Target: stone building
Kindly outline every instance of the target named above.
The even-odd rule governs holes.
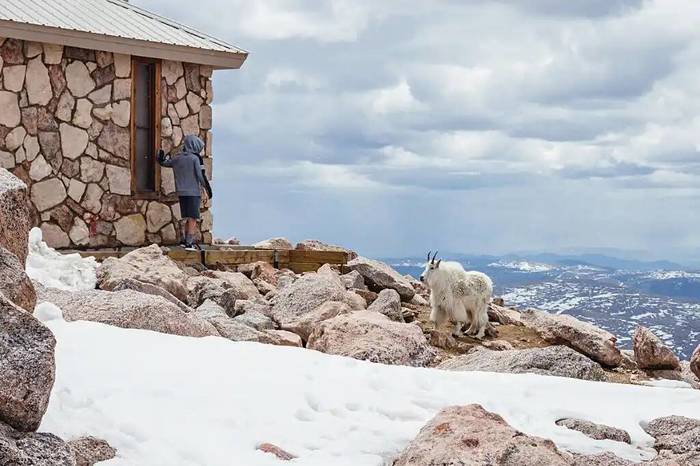
[[[25,182],[30,190],[34,224],[42,229],[46,241],[55,248],[138,246],[149,243],[174,244],[179,241],[179,210],[172,170],[159,167],[155,158],[159,147],[169,152],[179,147],[185,134],[198,134],[205,142],[205,165],[211,178],[212,146],[212,72],[219,69],[239,69],[247,57],[247,53],[212,37],[139,8],[123,0],[20,0],[0,3],[0,164]],[[211,243],[212,215],[207,201],[200,224],[201,242]]]

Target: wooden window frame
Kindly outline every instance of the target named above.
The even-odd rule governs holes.
[[[130,140],[130,146],[131,154],[130,158],[131,188],[132,196],[136,199],[159,199],[161,194],[161,168],[157,161],[157,153],[161,146],[161,120],[162,116],[161,89],[162,72],[161,65],[161,60],[134,56],[131,61],[131,102],[130,109],[131,113],[130,130],[131,135]],[[150,191],[142,192],[137,190],[136,163],[136,65],[145,63],[155,65],[154,87],[153,94],[154,95],[152,111],[153,120],[152,122],[154,134],[153,148],[154,160],[154,191]]]

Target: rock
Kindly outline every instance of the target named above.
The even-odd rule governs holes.
[[[184,312],[188,313],[194,310],[177,298],[163,287],[131,278],[118,278],[110,283],[111,291],[131,290],[146,294],[162,297],[178,307]]]
[[[700,379],[700,344],[695,350],[692,355],[690,361],[690,369],[693,373],[697,377]]]
[[[242,265],[238,267],[238,271],[244,274],[253,280],[260,279],[276,287],[278,283],[278,271],[269,263],[260,261],[254,263]]]
[[[681,361],[680,381],[681,380],[689,384],[692,388],[696,389],[700,389],[700,377],[696,376],[692,371],[690,362],[686,361]]]
[[[68,321],[83,320],[97,322],[122,328],[149,330],[161,333],[194,337],[219,336],[215,328],[206,321],[196,316],[185,313],[179,307],[162,297],[138,292],[129,289],[115,292],[98,290],[80,291],[65,291],[49,288],[38,291],[38,300],[54,303],[63,310],[64,318]]]
[[[47,408],[50,394],[54,383],[55,371],[54,352],[56,341],[51,331],[29,313],[9,301],[4,295],[0,292],[0,356],[0,407],[0,421],[20,431],[36,431]]]
[[[657,451],[668,450],[676,455],[690,453],[700,453],[700,420],[679,416],[669,416],[652,420],[646,426],[642,426],[647,433],[656,439],[654,447]]]
[[[16,92],[20,92],[23,88],[25,80],[26,70],[26,65],[17,65],[15,66],[7,66],[2,69],[3,81],[4,88],[9,91]]]
[[[141,214],[135,214],[120,218],[114,225],[116,232],[117,240],[124,245],[139,246],[145,243],[146,222]]]
[[[146,214],[146,219],[148,230],[149,232],[154,233],[158,232],[166,225],[172,222],[172,213],[170,209],[167,205],[157,202],[151,202],[148,206]]]
[[[233,291],[236,299],[248,300],[261,297],[257,288],[251,280],[242,273],[238,272],[233,272],[211,271],[212,272],[207,272],[203,275],[221,280],[226,283],[227,287]]]
[[[344,301],[349,305],[352,310],[366,310],[368,307],[367,301],[360,295],[353,291],[346,292],[346,297]],[[403,312],[401,316],[403,319]]]
[[[377,293],[367,290],[356,289],[352,291],[361,297],[370,305],[377,299],[378,295]]]
[[[616,337],[610,333],[599,328],[568,315],[554,315],[534,310],[529,310],[520,314],[524,325],[537,331],[547,341],[554,344],[564,344],[607,367],[616,367],[620,365],[622,358],[620,351],[616,346]]]
[[[96,86],[95,82],[91,76],[87,67],[82,61],[73,61],[65,68],[65,75],[68,87],[70,90],[72,95],[78,98],[84,97],[94,90]]]
[[[117,103],[112,103],[112,113],[111,117],[113,122],[117,125],[121,127],[127,128],[129,126],[131,115],[131,109],[129,100],[124,100]]]
[[[108,178],[110,192],[114,194],[125,195],[127,196],[131,195],[131,174],[129,168],[112,165],[107,165],[106,168],[107,180]]]
[[[93,122],[92,116],[92,112],[93,104],[87,99],[81,99],[77,101],[75,114],[73,118],[72,123],[76,126],[81,128],[86,129],[90,128]]]
[[[166,83],[170,86],[174,85],[177,80],[184,75],[184,70],[181,62],[170,61],[168,60],[162,60],[162,76],[166,81]]]
[[[287,329],[288,325],[293,324],[303,315],[316,309],[323,304],[330,301],[336,301],[343,302],[346,298],[346,290],[337,276],[327,273],[309,273],[281,289],[272,301],[272,306],[270,317],[280,325],[282,329]]]
[[[43,223],[40,228],[42,232],[43,241],[52,248],[59,249],[67,248],[70,244],[70,237],[57,225],[49,223]]]
[[[97,183],[101,181],[104,175],[105,167],[105,163],[88,157],[82,157],[80,160],[80,177],[83,182],[88,183]]]
[[[60,128],[61,142],[62,152],[65,157],[72,160],[76,159],[84,153],[87,147],[89,141],[89,137],[86,130],[65,123],[61,123]]]
[[[303,342],[300,336],[294,333],[282,330],[269,330],[265,332],[276,340],[274,344],[280,346],[303,347]]]
[[[118,54],[114,53],[113,57],[115,68],[115,73],[117,77],[126,78],[131,75],[131,56],[129,55]]]
[[[676,355],[657,337],[647,328],[638,325],[633,336],[633,345],[635,360],[640,368],[646,370],[673,369],[680,369],[680,362]]]
[[[503,325],[510,325],[523,326],[523,322],[522,322],[520,313],[521,312],[498,305],[494,302],[489,305],[488,312],[489,320],[492,322],[496,322]]]
[[[268,317],[269,317],[271,307],[268,303],[264,303],[260,301],[237,300],[234,305],[234,310],[233,315],[237,316],[239,315],[253,312],[260,313]]]
[[[394,321],[405,323],[401,306],[401,299],[398,293],[392,289],[385,289],[380,292],[377,298],[367,309],[370,311],[374,311],[384,315]]]
[[[212,128],[212,120],[213,114],[212,107],[208,105],[203,105],[199,113],[199,127],[203,130],[208,130]]]
[[[129,129],[120,127],[110,120],[104,127],[97,140],[99,147],[113,154],[117,157],[126,160],[130,160],[130,134]]]
[[[31,198],[34,205],[40,212],[45,211],[62,203],[67,198],[67,193],[64,184],[57,178],[48,178],[50,179],[33,184],[31,191]]]
[[[516,466],[569,465],[568,457],[559,452],[553,442],[521,433],[509,426],[501,416],[487,411],[477,404],[468,406],[445,408],[423,428],[417,436],[394,462],[392,466],[445,465],[509,465]]]
[[[0,294],[2,294],[13,303],[31,313],[35,307],[36,301],[36,294],[31,281],[25,272],[24,267],[17,257],[5,248],[0,247]]]
[[[252,246],[256,248],[266,249],[270,249],[289,250],[294,249],[293,245],[285,238],[279,237],[265,240],[257,243]]]
[[[588,421],[580,419],[565,418],[557,421],[556,424],[582,433],[587,436],[596,440],[611,440],[631,444],[631,439],[629,434],[624,430],[613,427],[598,424]]]
[[[456,371],[476,371],[510,373],[530,373],[597,381],[606,381],[606,375],[601,366],[566,346],[552,346],[552,347],[515,350],[494,351],[478,347],[470,353],[458,356],[440,364],[437,368]]]
[[[256,449],[262,452],[275,455],[279,460],[285,461],[289,461],[297,458],[296,456],[291,454],[272,444],[268,443],[261,443]]]
[[[457,349],[459,346],[456,340],[450,333],[446,332],[442,332],[437,330],[430,331],[429,341],[431,345],[441,349],[450,350]]]
[[[358,257],[347,264],[348,269],[356,271],[362,275],[366,283],[372,291],[378,292],[387,288],[396,290],[404,301],[409,301],[415,296],[415,291],[408,280],[385,263],[362,257]]]
[[[285,321],[281,326],[282,329],[292,332],[300,336],[304,342],[308,341],[311,334],[316,327],[322,322],[335,317],[351,313],[352,309],[345,302],[330,301],[324,303],[317,308],[313,310],[300,315],[293,319]]]
[[[176,263],[163,253],[159,246],[151,245],[131,252],[120,258],[108,258],[97,268],[97,282],[99,287],[104,290],[113,290],[123,279],[131,279],[157,286],[166,290],[182,302],[186,302],[188,297],[188,290],[185,284],[188,278],[187,274],[178,267]]]
[[[40,433],[25,433],[19,432],[7,425],[0,423],[0,464],[10,466],[76,466],[75,460],[68,445],[58,437],[52,434]]]
[[[10,128],[13,128],[20,124],[21,120],[21,114],[17,94],[6,91],[0,91],[0,125],[6,126]]]
[[[259,331],[270,330],[274,330],[275,326],[274,322],[262,312],[252,310],[245,313],[234,318],[236,321],[255,329]]]
[[[30,60],[27,66],[25,84],[30,105],[37,105],[46,106],[53,97],[53,94],[48,70],[39,57],[34,59]]]
[[[204,276],[194,276],[188,278],[186,283],[188,295],[187,301],[191,307],[197,307],[203,304],[206,300],[211,300],[223,308],[226,314],[232,317],[237,315],[235,304],[237,301],[235,295],[235,291],[230,289],[228,285],[222,280]]]
[[[352,271],[346,274],[340,276],[341,280],[347,289],[354,289],[365,290],[368,288],[365,284],[364,279],[360,273],[356,271]]]
[[[117,451],[104,440],[88,436],[69,441],[67,444],[76,462],[76,466],[92,466],[99,462],[106,461],[116,457]]]
[[[42,45],[44,50],[44,62],[47,64],[60,64],[63,57],[63,46],[54,44],[43,43]]]
[[[383,315],[373,311],[360,311],[349,314],[344,314],[324,321],[317,325],[309,337],[307,347],[321,352],[384,364],[424,367],[429,365],[436,358],[436,352],[428,343],[420,328],[416,325],[393,322]]]
[[[357,253],[348,249],[338,246],[324,243],[320,241],[316,240],[305,240],[298,243],[295,249],[299,250],[314,251],[318,251],[341,252],[347,254],[348,260],[352,260],[358,257]]]
[[[28,239],[30,227],[30,217],[27,188],[24,183],[5,169],[0,168],[0,245],[16,256],[22,265],[26,262],[28,247]],[[2,108],[0,105],[0,113]]]
[[[266,344],[277,344],[278,338],[263,331],[259,331],[225,315],[208,317],[206,320],[214,326],[221,336],[232,341],[241,342],[241,341],[250,342],[254,342]]]
[[[38,156],[32,163],[29,172],[29,176],[32,180],[37,181],[42,180],[52,174],[53,168],[46,161],[43,156]]]
[[[415,306],[425,307],[430,306],[430,303],[424,298],[419,294],[416,294],[410,303],[414,305]]]
[[[200,130],[199,123],[199,119],[197,115],[193,115],[188,117],[181,120],[181,126],[182,130],[185,135],[192,134],[199,134]],[[184,107],[187,110],[187,106],[185,102]]]
[[[608,452],[602,454],[594,455],[572,454],[572,466],[637,466],[637,464],[620,458],[613,454]],[[649,464],[656,466],[663,466],[655,461]],[[668,466],[675,466],[673,465],[665,465]]]
[[[513,350],[515,349],[512,344],[507,341],[501,340],[495,340],[491,341],[487,341],[483,342],[483,346],[491,350],[496,351],[500,351]]]

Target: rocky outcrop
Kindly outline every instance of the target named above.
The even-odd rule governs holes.
[[[606,381],[606,374],[600,365],[577,352],[565,346],[552,346],[552,347],[515,350],[494,351],[478,347],[470,353],[453,358],[442,363],[437,368],[456,371],[476,371],[510,373],[530,373],[597,381]]]
[[[237,270],[245,275],[255,282],[257,280],[261,280],[275,287],[278,285],[278,272],[270,263],[260,261],[255,263],[240,265]]]
[[[279,324],[281,329],[288,329],[298,321],[300,317],[316,309],[323,304],[330,301],[336,301],[343,302],[346,297],[346,291],[339,278],[331,272],[324,273],[320,272],[306,274],[294,282],[282,288],[272,300],[273,307],[270,312],[270,317]]]
[[[477,404],[461,407],[452,407],[444,409],[424,427],[416,437],[394,462],[392,466],[445,465],[510,465],[514,466],[567,465],[571,462],[569,457],[561,453],[551,441],[523,434],[509,426],[501,416],[487,411]]]
[[[278,237],[276,238],[272,238],[255,243],[253,247],[261,249],[267,249],[288,250],[295,249],[291,242],[287,239],[282,237]]]
[[[4,294],[6,298],[27,311],[32,312],[36,303],[36,294],[31,281],[25,272],[24,267],[16,256],[6,249],[0,246],[0,294]]]
[[[383,315],[372,311],[359,311],[348,314],[344,314],[324,321],[317,325],[308,340],[307,347],[321,352],[391,365],[428,366],[435,358],[436,352],[429,344],[420,328],[416,325],[393,322]]]
[[[154,244],[150,246],[132,251],[121,258],[107,258],[100,266],[97,271],[97,281],[100,289],[111,291],[124,279],[132,279],[157,286],[166,290],[182,302],[187,301],[188,293],[185,283],[188,277],[168,256],[164,255],[160,247]]]
[[[282,461],[290,461],[298,457],[288,452],[273,444],[267,443],[263,443],[258,445],[256,449],[264,453],[272,454]]]
[[[89,436],[69,441],[67,444],[75,460],[76,466],[92,466],[97,463],[115,458],[117,451],[104,440]]]
[[[377,298],[366,310],[377,312],[386,316],[391,320],[404,323],[404,319],[401,304],[401,298],[396,290],[390,289],[385,289],[380,292]]]
[[[700,379],[700,344],[693,353],[691,357],[689,366],[694,375]]]
[[[227,288],[233,290],[233,293],[236,299],[249,300],[262,297],[252,280],[242,273],[236,272],[209,271],[204,273],[205,276],[222,280],[227,286]]]
[[[196,337],[219,336],[219,332],[208,322],[196,316],[185,313],[178,307],[162,297],[145,294],[130,290],[111,292],[98,290],[82,291],[65,291],[49,288],[38,291],[38,300],[54,303],[63,310],[64,318],[68,321],[86,320],[129,329],[140,329],[175,335]]]
[[[0,375],[0,421],[20,431],[36,431],[47,408],[55,374],[54,350],[56,342],[52,332],[29,313],[15,305],[0,292]]]
[[[349,314],[352,310],[345,302],[330,301],[324,303],[315,309],[295,317],[282,323],[282,329],[292,332],[298,335],[306,342],[315,328],[322,322],[340,315]]]
[[[511,325],[522,326],[521,314],[519,311],[501,306],[495,303],[490,303],[488,310],[488,314],[490,322],[496,322],[502,325]]]
[[[582,433],[587,436],[596,440],[611,440],[631,444],[631,439],[629,433],[622,429],[617,428],[594,423],[586,420],[569,418],[557,420],[556,424]]]
[[[55,435],[43,433],[28,433],[20,432],[7,425],[0,423],[0,464],[10,466],[76,466],[76,462],[68,445]]]
[[[363,257],[358,257],[347,264],[347,268],[352,271],[357,271],[364,279],[366,284],[372,291],[379,292],[384,289],[393,289],[397,291],[403,301],[409,301],[415,296],[415,290],[409,281],[385,263]]]
[[[361,290],[365,290],[368,288],[365,284],[364,279],[360,273],[356,271],[352,271],[346,274],[340,276],[341,280],[348,290],[354,290],[356,289]]]
[[[26,261],[28,250],[27,240],[30,228],[29,201],[27,187],[23,182],[4,169],[0,167],[0,245],[16,256],[23,265]]]
[[[329,244],[316,240],[305,240],[300,242],[296,246],[295,250],[314,251],[343,252],[347,255],[348,260],[352,260],[358,257],[357,253],[343,247]]]
[[[138,280],[129,278],[120,278],[111,283],[111,291],[133,290],[142,293],[162,297],[178,307],[184,312],[192,312],[192,308],[187,305],[174,296],[169,292],[163,288],[149,283],[142,282]]]
[[[534,310],[527,310],[521,314],[521,319],[526,326],[535,330],[547,341],[553,344],[563,344],[585,355],[604,366],[611,367],[616,367],[620,365],[622,358],[620,351],[616,346],[616,337],[610,333],[599,328],[568,315],[553,315],[545,312]]]
[[[261,312],[253,310],[251,310],[234,318],[236,321],[255,329],[259,331],[272,330],[276,327],[274,323],[271,319]]]
[[[666,457],[678,460],[678,464],[700,464],[700,420],[679,416],[670,416],[652,420],[646,426],[642,426],[647,433],[656,439],[654,448]]]
[[[194,276],[188,278],[186,282],[188,295],[187,302],[192,307],[198,307],[208,300],[212,300],[220,306],[224,308],[227,314],[232,317],[238,314],[235,308],[236,299],[235,290],[230,289],[227,283],[222,280],[205,276]]]
[[[638,325],[635,331],[632,340],[636,364],[642,369],[647,370],[669,369],[674,370],[680,369],[680,362],[676,355],[657,337],[647,328]]]

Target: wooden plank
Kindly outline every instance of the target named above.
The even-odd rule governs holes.
[[[289,259],[291,263],[298,263],[343,264],[343,265],[347,263],[347,253],[336,251],[317,251],[295,250],[291,250]]]
[[[198,251],[188,251],[182,248],[170,248],[167,252],[167,254],[172,260],[186,264],[201,264],[201,253]]]
[[[118,258],[122,257],[125,253],[118,251],[62,251],[63,254],[72,254],[76,253],[85,258],[90,257],[94,257],[99,263],[106,259],[110,257]]]
[[[208,250],[204,252],[205,261],[205,265],[239,265],[252,263],[261,261],[273,264],[274,260],[274,251],[270,250]]]

